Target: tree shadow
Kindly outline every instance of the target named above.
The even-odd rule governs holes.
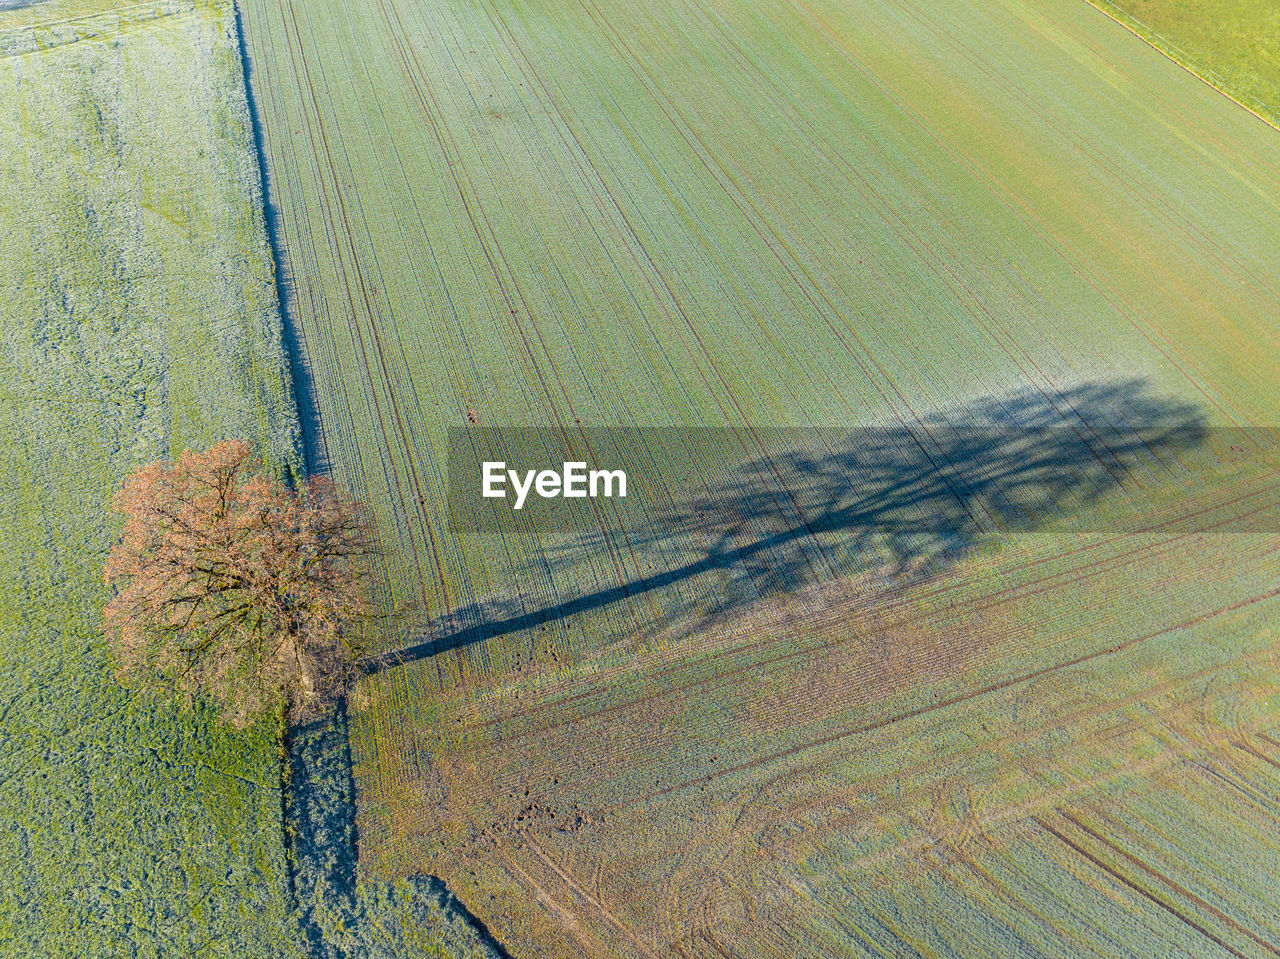
[[[231,15],[244,82],[252,143],[260,188],[265,231],[272,264],[280,315],[283,344],[288,360],[300,431],[299,450],[307,476],[326,476],[332,471],[318,406],[318,396],[306,350],[302,348],[302,335],[293,307],[295,293],[292,277],[286,266],[280,223],[280,210],[275,201],[266,150],[264,132],[255,95],[255,72],[248,52],[242,15],[238,4],[231,3]]]
[[[421,952],[424,936],[443,954],[491,959],[510,957],[506,949],[440,878],[428,875],[408,877],[394,882],[360,882],[358,875],[358,846],[357,809],[346,701],[338,700],[327,712],[288,730],[285,741],[288,774],[282,796],[290,877],[305,954],[313,959],[396,959]]]
[[[1187,465],[1178,458],[1206,442],[1206,426],[1195,406],[1153,395],[1143,379],[1110,383],[1091,382],[1054,394],[1033,390],[979,399],[907,425],[883,428],[753,431],[759,441],[753,456],[728,457],[689,486],[680,501],[646,513],[622,530],[597,529],[544,549],[537,560],[561,582],[590,582],[574,574],[602,552],[623,544],[635,567],[652,571],[601,588],[579,591],[554,602],[531,606],[525,596],[481,601],[429,624],[400,649],[371,659],[364,668],[371,673],[643,597],[647,625],[659,629],[679,622],[693,628],[707,618],[843,576],[872,574],[897,585],[937,576],[979,542],[1087,517],[1104,502],[1135,518],[1144,513],[1140,478],[1174,483]]]
[[[287,730],[285,741],[288,774],[283,795],[283,818],[286,825],[290,880],[309,957],[341,957],[326,928],[325,912],[355,901],[356,891],[357,859],[356,792],[352,770],[346,701],[338,701],[329,712]]]

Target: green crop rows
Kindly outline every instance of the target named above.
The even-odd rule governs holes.
[[[1010,0],[619,0],[352,0],[348,3],[55,0],[0,12],[0,548],[0,914],[0,955],[365,957],[494,953],[458,899],[519,955],[1253,956],[1280,939],[1271,880],[1279,850],[1280,672],[1275,370],[1280,367],[1280,169],[1274,132],[1087,4]],[[98,628],[111,493],[134,465],[226,436],[247,436],[280,472],[325,469],[372,505],[383,550],[382,595],[398,610],[383,663],[333,722],[296,731],[284,797],[277,728],[268,722],[240,734],[117,686]],[[649,523],[570,539],[523,527],[483,537],[449,521],[447,434],[477,426],[737,427],[764,464],[798,471],[819,522],[798,525],[753,486],[761,475],[715,476],[716,452],[653,477]],[[1224,89],[1269,103],[1271,50],[1234,41],[1264,21],[1262,7],[1123,2],[1124,10],[1225,77]],[[923,458],[864,446],[808,457],[771,445],[764,427],[814,425],[928,433]],[[1132,443],[1122,456],[1089,464],[1110,495],[1091,499],[1059,476],[1079,452],[1058,435]],[[966,497],[944,530],[918,521],[939,465]],[[278,293],[295,324],[300,417],[295,416]],[[1006,431],[950,438],[937,424],[958,416]],[[286,270],[275,277],[265,211],[270,210]],[[1029,519],[1010,504],[1022,494],[1045,506]]]
[[[361,792],[361,868],[380,877],[436,871],[514,950],[567,955],[798,955],[858,946],[865,954],[1006,955],[1247,954],[1280,932],[1262,903],[1276,817],[1250,804],[1276,787],[1274,452],[1248,462],[1216,433],[1217,491],[1173,451],[1145,529],[1076,540],[1025,529],[996,543],[971,540],[896,579],[882,561],[915,552],[851,518],[829,538],[748,526],[717,565],[716,511],[697,523],[694,476],[651,476],[685,526],[565,543],[525,530],[486,540],[448,523],[446,431],[477,426],[912,426],[942,413],[1131,427],[1162,411],[1214,430],[1273,426],[1280,350],[1280,171],[1273,132],[1087,4],[940,2],[408,2],[356,0],[339,8],[249,0],[243,10],[302,349],[312,376],[314,449],[379,516],[388,596],[417,615],[385,641],[412,654],[365,684],[351,726]],[[997,446],[951,463],[977,485],[1016,457]],[[809,580],[778,575],[797,555],[819,567],[844,548],[846,561]],[[1176,824],[1222,811],[1192,835]],[[890,486],[855,491],[877,506]]]

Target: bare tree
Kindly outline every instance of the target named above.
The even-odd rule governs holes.
[[[221,442],[205,453],[186,451],[173,463],[162,461],[138,469],[115,496],[114,509],[126,517],[122,536],[108,557],[104,580],[118,590],[104,610],[105,626],[123,674],[143,683],[171,687],[188,697],[205,696],[218,703],[226,719],[240,726],[281,702],[299,719],[345,687],[355,673],[361,651],[360,628],[373,617],[367,570],[373,542],[360,505],[344,497],[328,479],[312,479],[294,491],[266,474],[245,441]]]

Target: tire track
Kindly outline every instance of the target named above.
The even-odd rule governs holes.
[[[1116,553],[1107,553],[1093,561],[998,590],[959,604],[952,602],[948,608],[972,615],[997,610],[1002,606],[1104,575],[1109,570],[1144,555],[1157,555],[1202,534],[1240,522],[1241,516],[1233,516],[1220,522],[1179,534],[1155,544],[1144,544]],[[558,722],[537,724],[540,732],[622,711],[684,693],[689,689],[735,679],[743,674],[793,661],[860,640],[860,636],[850,634],[725,670],[716,670],[714,676],[575,715]],[[1060,561],[1063,557],[1104,550],[1124,540],[1158,533],[1167,528],[1242,503],[1266,491],[1247,494],[1098,543],[1080,547],[1037,561],[1035,565]],[[593,688],[566,697],[558,698],[514,712],[491,717],[475,725],[486,732],[519,720],[526,720],[602,694],[601,689]],[[899,593],[886,600],[877,597],[869,600],[858,599],[841,609],[842,622],[908,600]],[[724,661],[779,645],[773,636],[719,650],[713,656]],[[916,626],[935,615],[931,610],[906,614],[877,625],[884,631]],[[952,583],[910,598],[910,605],[918,606],[964,588],[967,583]],[[645,671],[650,683],[688,668],[684,662]],[[502,736],[505,742],[533,733],[505,729]],[[1270,504],[1244,513],[1244,517],[1261,514],[1271,509]],[[1031,568],[1018,565],[1008,575]]]
[[[316,180],[329,222],[335,227],[332,233],[336,248],[334,260],[347,301],[346,327],[360,354],[359,369],[369,376],[371,405],[379,431],[383,438],[384,473],[395,478],[386,484],[386,491],[398,501],[401,516],[421,515],[446,612],[451,611],[454,604],[438,541],[421,508],[425,494],[412,465],[413,447],[409,439],[386,358],[376,331],[376,310],[360,265],[361,259],[355,245],[355,233],[335,161],[333,148],[323,122],[324,117],[308,58],[302,55],[293,57],[296,74],[304,85],[316,119],[313,124],[309,113],[304,111],[315,155],[322,158],[329,175],[328,184],[322,176]],[[402,529],[401,541],[407,543],[414,560],[413,567],[424,574],[429,567],[424,561],[413,524],[407,523]],[[402,448],[410,460],[407,482],[402,482],[390,440],[393,435],[393,423]],[[302,36],[294,0],[286,0],[285,7],[298,49],[302,49]],[[367,317],[374,340],[372,348],[367,344],[359,316]],[[411,506],[405,495],[406,486],[411,487],[417,499],[417,508]],[[375,388],[371,374],[376,370],[380,373],[383,389]],[[390,413],[383,413],[383,397],[390,405]],[[424,580],[423,600],[430,603]]]
[[[818,17],[804,0],[788,0],[812,25],[826,36],[832,47],[840,51],[845,61],[878,88],[902,112],[913,119],[924,133],[958,162],[999,202],[1036,234],[1052,249],[1104,299],[1179,373],[1210,407],[1218,411],[1230,425],[1238,427],[1244,423],[1238,411],[1229,411],[1223,401],[1206,390],[1198,377],[1192,375],[1189,362],[1161,332],[1156,324],[1130,301],[1125,307],[1119,301],[1128,299],[1118,290],[1106,291],[1100,282],[1079,267],[1087,258],[1080,249],[1059,234],[1056,239],[1037,223],[1034,209],[1007,186],[997,183],[983,172],[981,165],[966,152],[934,127],[921,112],[909,104],[905,98],[869,69],[831,27]],[[1072,250],[1073,256],[1068,256],[1066,250]]]
[[[1113,655],[1163,635],[1202,624],[1218,617],[1280,596],[1280,587],[1264,592],[1197,615],[1170,626],[1135,637],[1108,647],[1005,679],[936,703],[908,710],[871,722],[850,727],[762,756],[658,789],[620,804],[615,808],[623,809],[647,803],[667,795],[796,755],[807,750],[828,745],[952,707],[968,701],[1051,675],[1060,671]]]
[[[1273,955],[1280,956],[1280,947],[1264,939],[1191,891],[1144,862],[1083,822],[1065,807],[1059,807],[1056,812],[1080,830],[1176,894]]]

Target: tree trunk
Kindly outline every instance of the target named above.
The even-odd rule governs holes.
[[[312,664],[309,658],[299,653],[298,656],[300,684],[302,689],[303,704],[309,704],[315,694],[315,679]]]

